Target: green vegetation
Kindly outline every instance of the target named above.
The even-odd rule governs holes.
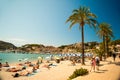
[[[110,45],[115,45],[120,44],[120,40],[114,40],[116,41],[112,41],[111,40]]]
[[[68,46],[67,45],[63,45],[57,48],[64,49],[66,49],[64,48]]]
[[[97,33],[102,40],[103,38],[103,48],[104,52],[103,50],[104,56],[105,59],[107,57],[105,56],[107,52],[107,56],[108,54],[108,41],[111,40],[109,39],[113,37],[113,33],[111,27],[111,25],[107,23],[103,22],[104,23],[99,24],[99,29]]]
[[[84,65],[85,64],[84,61],[84,28],[85,24],[87,24],[91,27],[96,28],[97,21],[95,20],[96,16],[95,14],[91,13],[89,8],[84,6],[82,6],[78,9],[73,10],[73,14],[68,18],[66,22],[71,22],[71,24],[69,28],[72,28],[73,25],[78,24],[79,24],[79,30],[81,28],[82,42],[82,55],[83,53],[82,60],[82,64]]]
[[[35,47],[44,47],[44,45],[40,44],[27,44],[22,46],[23,47],[30,47],[28,48]]]
[[[71,79],[75,78],[79,76],[82,76],[88,74],[88,70],[87,69],[79,68],[81,69],[76,69],[71,76],[70,75],[68,80],[73,80]]]
[[[90,48],[88,49],[94,49],[97,44],[98,46],[98,43],[96,42],[89,42],[85,44]]]
[[[103,50],[104,46],[103,48],[103,43],[100,43],[99,45],[99,49],[95,49],[94,52],[96,54],[100,57],[100,61],[102,61],[102,57],[104,54],[104,48]]]

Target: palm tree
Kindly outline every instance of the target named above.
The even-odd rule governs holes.
[[[95,20],[96,16],[95,14],[91,13],[89,8],[84,6],[82,6],[78,9],[73,10],[73,14],[68,18],[66,22],[71,22],[71,24],[69,28],[71,29],[71,27],[75,24],[79,24],[79,30],[81,28],[82,42],[82,64],[84,65],[85,64],[84,61],[84,25],[87,24],[91,27],[97,28],[96,27],[96,25],[97,21]]]
[[[107,52],[108,55],[108,51],[106,51],[108,47],[108,43],[107,42],[108,42],[108,38],[110,38],[113,37],[113,33],[111,28],[111,25],[107,23],[104,22],[100,24],[99,24],[99,29],[97,33],[99,35],[99,37],[103,39],[103,46],[105,47],[103,48],[104,49],[104,58],[106,58],[105,53]],[[107,45],[106,44],[107,44]],[[106,47],[107,46],[107,47]]]

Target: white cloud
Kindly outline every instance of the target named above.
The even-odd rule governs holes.
[[[19,46],[18,47],[28,43],[28,41],[24,39],[15,38],[11,38],[9,39],[5,39],[5,41],[9,42],[15,45],[15,46]]]
[[[23,42],[27,40],[22,39],[12,38],[14,39],[9,39],[10,41],[14,41]]]

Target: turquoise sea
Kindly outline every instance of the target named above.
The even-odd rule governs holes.
[[[34,54],[26,53],[27,54],[23,53],[25,54],[21,53],[7,53],[3,52],[5,53],[1,52],[0,53],[0,62],[5,63],[6,62],[13,63],[17,63],[21,61],[25,62],[26,61],[35,61],[36,60],[37,62],[38,58],[39,57],[40,57],[44,59],[48,59],[49,58],[50,60],[50,57],[54,57],[55,56],[59,57],[64,56],[73,56],[77,55],[78,56],[82,56],[81,52],[80,54],[63,54],[65,55],[59,54],[52,54],[48,53],[44,54],[38,54],[32,53]],[[90,53],[86,53],[85,56],[92,56],[92,54]]]
[[[6,53],[0,52],[0,62],[4,63],[7,62],[12,63],[16,63],[22,61],[28,60],[29,61],[37,60],[39,56],[40,57],[44,57],[42,58],[49,57],[52,55],[50,54],[29,54],[15,53]]]

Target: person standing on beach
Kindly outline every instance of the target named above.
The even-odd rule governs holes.
[[[115,63],[116,54],[114,53],[113,53],[113,59]]]
[[[119,60],[120,58],[120,52],[119,54]]]
[[[99,67],[100,59],[97,55],[95,58],[96,64],[96,69],[99,70]]]
[[[1,72],[2,65],[1,61],[0,64],[0,70]]]
[[[95,67],[96,63],[95,58],[94,56],[91,61],[91,68],[90,73],[93,69],[95,73]]]

